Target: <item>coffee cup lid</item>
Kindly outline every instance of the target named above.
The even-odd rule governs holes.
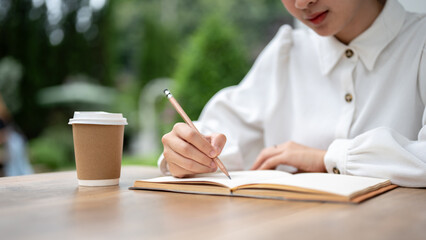
[[[81,111],[83,112],[74,112],[74,114],[73,118],[69,120],[68,124],[88,124],[109,125],[127,125],[127,119],[123,117],[124,116],[120,113],[119,113],[97,112]]]

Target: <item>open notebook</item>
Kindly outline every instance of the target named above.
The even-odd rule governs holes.
[[[241,171],[229,172],[233,180],[229,180],[223,173],[200,174],[192,178],[176,178],[169,176],[155,178],[142,180],[136,180],[130,189],[137,190],[155,190],[186,193],[237,196],[280,199],[285,200],[303,200],[322,201],[345,202],[353,202],[358,203],[364,200],[394,188],[398,186],[392,185],[389,180],[375,178],[321,173],[308,173],[292,174],[280,171],[270,170],[257,171]]]

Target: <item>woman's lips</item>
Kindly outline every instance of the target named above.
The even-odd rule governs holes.
[[[326,17],[328,13],[328,10],[326,11],[314,14],[311,15],[306,18],[306,20],[307,20],[316,25],[317,25],[323,22]]]

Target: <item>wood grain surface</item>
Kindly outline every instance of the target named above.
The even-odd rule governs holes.
[[[142,167],[123,167],[119,186],[107,187],[78,187],[75,171],[31,175],[27,176],[0,178],[0,239],[235,239],[405,239],[424,239],[426,235],[426,189],[399,188],[359,204],[346,204],[267,200],[237,197],[209,196],[149,191],[138,191],[128,190],[135,179],[157,177],[161,174],[156,168]]]

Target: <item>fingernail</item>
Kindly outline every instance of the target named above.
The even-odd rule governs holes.
[[[209,155],[211,156],[209,157],[213,157],[212,158],[216,156],[216,151],[214,150],[212,150]]]
[[[211,168],[216,168],[216,165],[214,161],[212,161],[210,165]]]

